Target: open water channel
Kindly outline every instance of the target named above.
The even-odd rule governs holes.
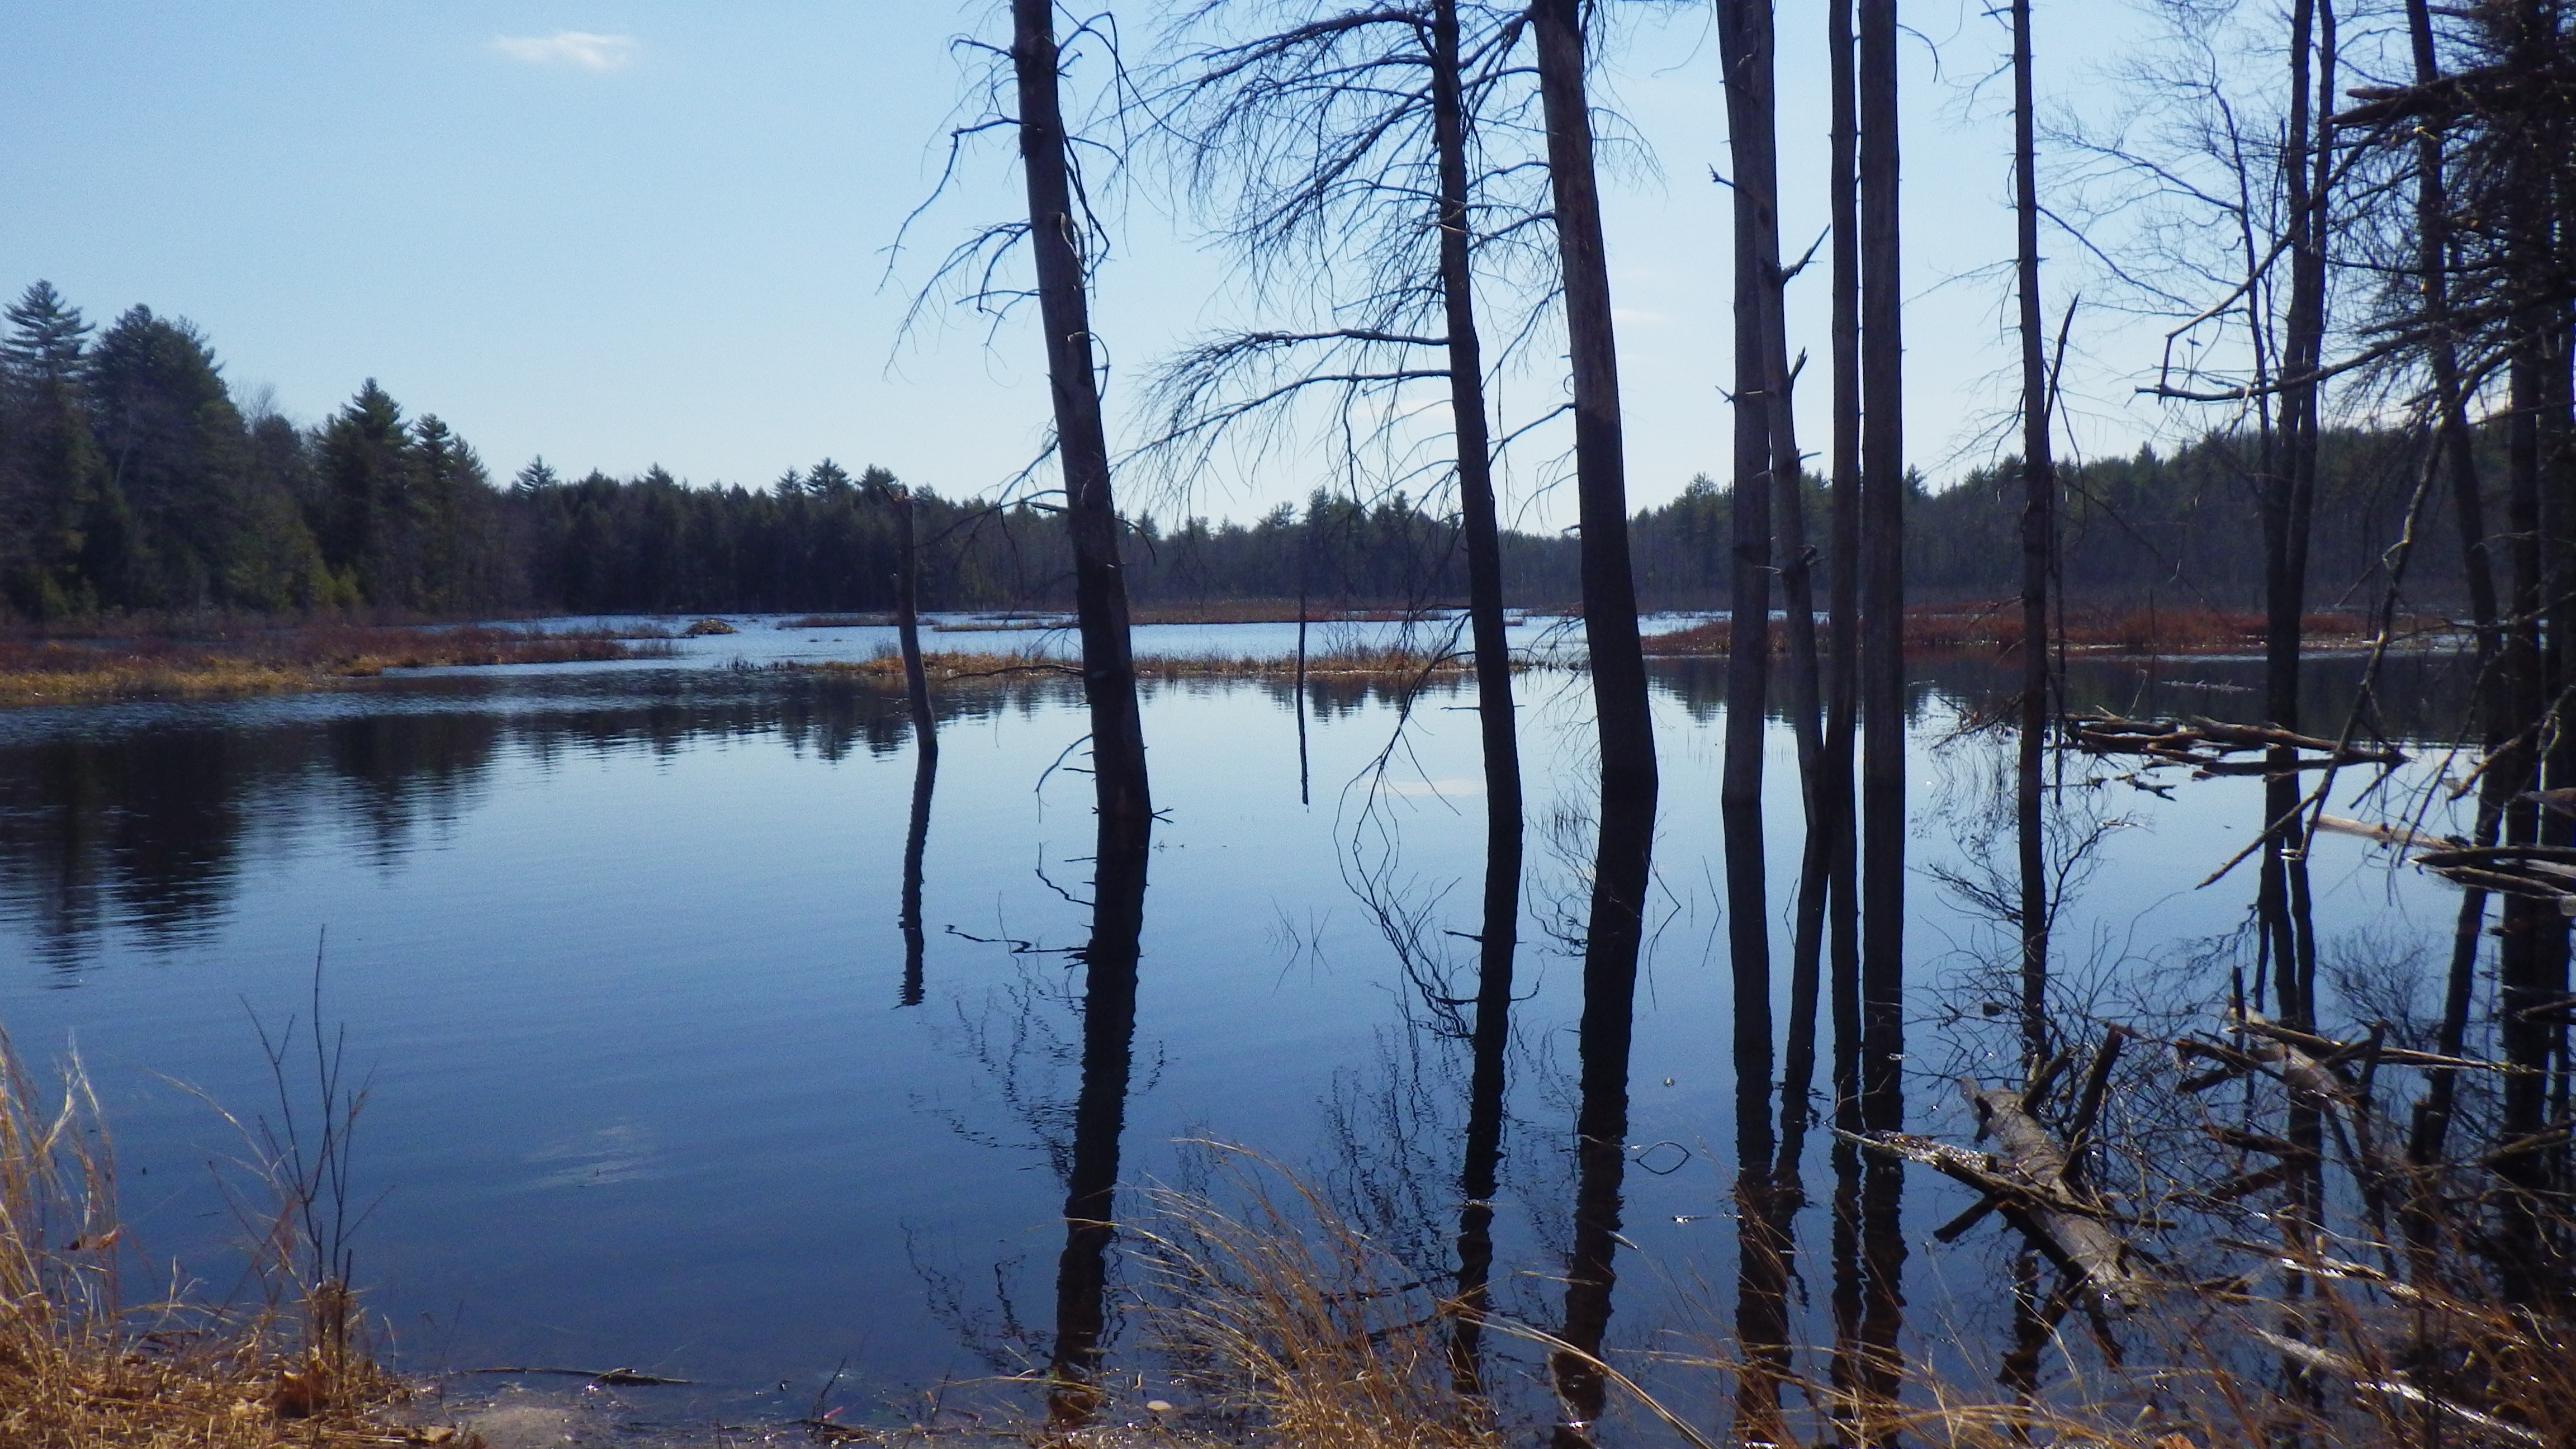
[[[321,1013],[370,1093],[355,1138],[358,1275],[398,1362],[413,1371],[630,1368],[699,1385],[619,1390],[617,1414],[770,1423],[806,1412],[828,1379],[849,1417],[912,1412],[920,1388],[1045,1366],[1053,1333],[1081,1063],[1091,817],[1078,690],[1030,676],[946,688],[917,963],[898,925],[913,760],[900,693],[766,664],[877,651],[891,631],[786,629],[746,619],[739,635],[686,641],[674,660],[419,674],[316,695],[0,713],[0,1021],[38,1069],[77,1049],[113,1123],[131,1246],[147,1267],[233,1292],[241,1263],[237,1118],[277,1113],[260,1037]],[[1204,1181],[1208,1141],[1247,1144],[1323,1184],[1402,1251],[1440,1272],[1455,1233],[1467,1046],[1441,1030],[1440,995],[1471,993],[1483,820],[1469,688],[1318,676],[1307,687],[1303,797],[1296,695],[1284,679],[1149,684],[1143,708],[1157,804],[1118,1175],[1127,1188]],[[1652,918],[1638,985],[1614,1354],[1674,1349],[1719,1329],[1736,1272],[1732,1034],[1716,805],[1722,662],[1672,661],[1654,673],[1661,778]],[[1518,679],[1531,828],[1503,1188],[1496,1202],[1497,1308],[1542,1326],[1558,1315],[1574,1183],[1575,1047],[1594,787],[1587,678],[1539,667]],[[2185,1011],[2223,1000],[2254,890],[2250,872],[2196,887],[2260,828],[2260,784],[2077,760],[2059,802],[2066,833],[2099,836],[2057,924],[2071,1009]],[[2012,938],[1958,882],[2008,864],[2009,734],[1962,730],[2005,679],[1975,664],[1922,667],[1912,695],[1909,1125],[1955,1131],[1958,1073],[2015,1071],[2012,1021],[1986,1006]],[[2332,837],[2311,862],[2329,965],[2436,989],[2457,895],[2364,840]],[[1983,1375],[1977,1327],[2000,1321],[2001,1232],[1931,1242],[1964,1194],[1928,1175],[1904,1183],[1906,1346]],[[2192,660],[2081,665],[2077,703],[2250,718],[2254,663]],[[2451,828],[2438,745],[2392,777],[2347,771],[2334,810]],[[1780,986],[1800,825],[1792,743],[1775,724],[1767,782]],[[1290,626],[1140,630],[1139,652],[1284,652]],[[2438,660],[2392,661],[2387,708],[2437,719],[2454,685]],[[1142,1286],[1112,1253],[1109,1362],[1150,1368],[1121,1307]],[[1825,1252],[1823,1140],[1797,1250]],[[2355,664],[2327,660],[2313,698],[2347,698]],[[937,648],[1026,639],[950,634]],[[1821,1303],[1821,1258],[1800,1273]]]

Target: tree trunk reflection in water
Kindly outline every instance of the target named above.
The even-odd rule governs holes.
[[[1085,969],[1081,1078],[1075,1113],[1072,1163],[1064,1209],[1066,1237],[1058,1268],[1055,1343],[1050,1367],[1049,1418],[1060,1426],[1079,1426],[1095,1418],[1103,1395],[1098,1380],[1106,1318],[1108,1251],[1114,1235],[1114,1198],[1131,1067],[1142,918],[1150,837],[1149,822],[1102,815],[1095,866],[1092,936],[1080,955]]]
[[[1628,1079],[1636,972],[1642,939],[1642,907],[1650,877],[1655,801],[1654,789],[1626,783],[1605,789],[1586,943],[1579,1038],[1580,1088],[1576,1134],[1577,1177],[1572,1249],[1561,1338],[1580,1353],[1557,1353],[1553,1368],[1564,1415],[1552,1438],[1561,1449],[1584,1445],[1605,1404],[1605,1380],[1592,1361],[1600,1356],[1612,1308],[1613,1260],[1620,1230],[1628,1116]]]
[[[1781,1132],[1775,1149],[1767,1116],[1738,1115],[1738,1170],[1735,1198],[1739,1250],[1736,1325],[1741,1355],[1736,1410],[1736,1441],[1745,1444],[1786,1444],[1794,1442],[1783,1415],[1780,1389],[1792,1371],[1788,1293],[1795,1242],[1791,1227],[1805,1200],[1799,1171],[1809,1116],[1805,1101],[1784,1091],[1781,1102]]]
[[[936,746],[917,747],[904,858],[899,924],[905,944],[905,965],[900,1002],[906,1007],[922,1005],[925,992],[924,966],[925,940],[922,914],[923,866],[937,767]]]
[[[1865,1154],[1847,1137],[1837,1140],[1831,1157],[1835,1177],[1831,1229],[1834,1352],[1830,1368],[1831,1404],[1837,1427],[1835,1443],[1873,1445],[1895,1442],[1894,1415],[1904,1365],[1897,1346],[1903,1323],[1902,1269],[1906,1253],[1901,1224],[1902,1164],[1877,1153]]]
[[[915,750],[915,769],[905,850],[899,923],[905,941],[906,959],[901,1005],[918,1006],[924,998],[924,935],[921,910],[923,863],[938,761],[937,727],[919,637],[918,604],[919,559],[912,498],[908,489],[890,488],[895,509],[899,571],[896,582],[896,621]]]

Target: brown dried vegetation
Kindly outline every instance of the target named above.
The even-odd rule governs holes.
[[[2255,655],[2263,650],[2266,634],[2261,615],[2198,608],[2174,610],[2141,609],[2070,614],[2064,622],[2064,647],[2072,654],[2156,656]],[[1906,610],[1904,648],[1912,656],[1981,653],[2005,656],[2017,653],[2024,633],[2014,602],[1989,605],[1917,605]],[[1649,638],[1649,654],[1667,657],[1722,656],[1729,652],[1730,621],[1720,619]],[[2370,644],[2370,621],[2359,615],[2315,612],[2302,619],[2303,639],[2310,650],[2359,649]],[[2454,632],[2442,620],[2400,620],[2397,637],[2436,637]]]
[[[666,634],[649,631],[545,631],[493,626],[423,628],[321,623],[302,627],[258,627],[198,635],[174,634],[72,641],[43,635],[0,638],[0,705],[81,703],[120,699],[205,697],[325,688],[344,680],[377,676],[387,669],[558,663],[660,656],[669,650]]]
[[[120,1297],[121,1269],[138,1261],[118,1220],[112,1148],[90,1086],[74,1061],[53,1091],[43,1092],[0,1036],[0,1443],[19,1449],[343,1449],[365,1446],[472,1442],[448,1429],[414,1429],[397,1415],[407,1390],[349,1342],[354,1312],[346,1290],[335,1283],[289,1289],[280,1303],[237,1312],[180,1298],[129,1308]]]

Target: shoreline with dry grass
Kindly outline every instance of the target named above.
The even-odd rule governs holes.
[[[1308,654],[1301,668],[1306,677],[1427,678],[1462,677],[1472,672],[1472,660],[1464,654],[1440,653],[1391,646],[1380,648],[1349,648]],[[1079,680],[1079,660],[1021,652],[943,651],[923,654],[924,669],[934,683],[1054,677]],[[1144,681],[1203,679],[1260,680],[1294,679],[1301,667],[1296,657],[1149,655],[1134,659],[1135,676]],[[860,680],[901,688],[904,676],[900,656],[890,653],[859,660],[785,661],[767,667],[782,673]],[[1516,660],[1516,669],[1538,668],[1536,660]]]
[[[246,1221],[258,1297],[234,1306],[174,1291],[171,1299],[131,1306],[120,1291],[128,1269],[149,1266],[120,1215],[112,1140],[95,1091],[76,1057],[64,1064],[51,1090],[43,1090],[5,1035],[0,1033],[0,1443],[24,1449],[350,1449],[358,1446],[475,1444],[474,1437],[410,1412],[419,1389],[381,1366],[366,1349],[356,1296],[311,1248],[299,1226],[321,1188],[310,1155],[249,1134],[272,1221]],[[323,1135],[344,1134],[364,1098],[347,1099],[326,1076],[322,1102],[338,1120]]]
[[[0,708],[139,700],[216,698],[335,689],[397,669],[581,663],[674,657],[673,640],[734,630],[717,618],[688,623],[547,630],[537,624],[307,623],[140,620],[119,632],[102,625],[0,632]],[[2063,646],[2071,658],[2217,658],[2260,655],[2266,639],[2260,615],[2199,609],[2070,613]],[[2004,607],[1944,604],[1909,608],[1905,640],[1909,657],[2012,656],[2020,649],[2020,617]],[[1401,644],[1337,645],[1305,656],[1307,677],[1437,678],[1469,672],[1466,655]],[[1298,673],[1295,655],[1140,655],[1135,666],[1142,679],[1276,679]],[[934,678],[947,681],[1073,673],[1075,663],[1027,651],[960,649],[926,656]],[[1666,660],[1726,657],[1732,626],[1718,618],[1645,637],[1646,656]],[[2307,653],[2330,654],[2367,651],[2376,641],[2373,622],[2357,615],[2319,613],[2303,621]],[[1293,623],[1293,606],[1140,608],[1139,624]],[[2394,622],[2392,647],[2436,650],[2458,644],[2461,633],[2445,619],[2411,616]],[[1051,614],[933,624],[944,633],[1028,633],[1070,628],[1070,621]],[[900,679],[900,664],[890,656],[882,660],[795,662],[783,669],[847,677]],[[1314,610],[1310,623],[1392,623],[1429,616],[1394,609]],[[884,621],[875,615],[808,615],[774,621],[774,629],[869,627]],[[1564,661],[1534,654],[1517,662],[1520,668],[1548,667]]]
[[[2188,658],[2260,657],[2269,633],[2262,614],[2203,609],[2138,609],[2070,611],[2052,632],[2051,643],[2071,657]],[[1988,654],[2001,659],[2019,654],[2023,634],[2018,601],[1978,605],[1946,604],[1909,606],[1904,623],[1904,649],[1909,658]],[[2302,652],[2308,656],[2367,651],[2375,645],[2376,627],[2373,620],[2356,614],[2320,612],[2302,618]],[[1649,658],[1724,657],[1730,650],[1731,621],[1719,618],[1677,630],[1647,636],[1643,644]],[[2394,621],[2389,634],[2392,647],[2441,648],[2462,642],[2466,633],[2445,618],[2408,615]],[[1774,630],[1769,643],[1775,654],[1785,647],[1784,631]]]
[[[331,689],[397,669],[595,662],[670,656],[672,632],[653,628],[546,631],[530,627],[480,625],[448,627],[318,624],[80,639],[50,635],[0,639],[0,707],[92,703],[126,700],[211,698]]]

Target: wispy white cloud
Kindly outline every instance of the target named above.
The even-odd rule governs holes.
[[[629,65],[640,51],[640,42],[631,36],[601,34],[568,30],[548,36],[499,37],[490,43],[493,50],[513,60],[534,65],[564,65],[596,72],[614,71]]]

